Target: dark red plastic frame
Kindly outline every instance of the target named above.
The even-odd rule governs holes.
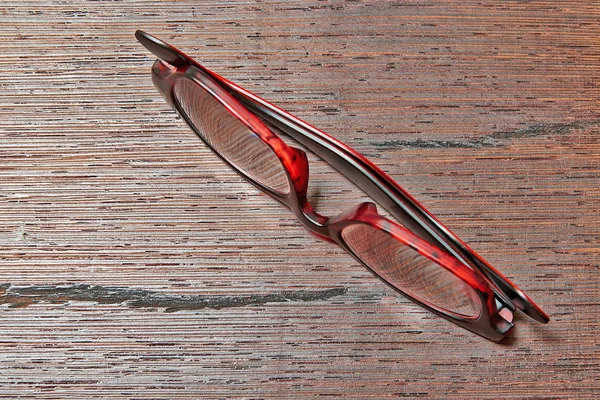
[[[379,276],[387,284],[423,307],[463,327],[491,340],[500,341],[512,329],[512,314],[517,308],[538,321],[546,324],[550,319],[536,304],[510,281],[472,250],[385,173],[365,157],[341,142],[209,70],[172,46],[142,31],[136,31],[136,38],[150,51],[159,58],[152,67],[152,81],[171,106],[175,108],[197,134],[202,137],[181,108],[173,94],[174,84],[180,79],[189,79],[205,89],[272,149],[282,163],[289,180],[290,192],[286,194],[277,193],[250,177],[215,151],[220,158],[253,184],[290,208],[302,223],[317,235],[335,242],[368,268],[352,251],[342,238],[341,231],[350,224],[366,224],[386,232],[398,240],[447,269],[474,289],[481,301],[481,311],[478,317],[468,317],[450,312],[410,296]],[[307,201],[307,192],[309,171],[306,154],[302,150],[288,146],[266,126],[263,120],[274,125],[311,150],[338,170],[397,218],[405,226],[379,215],[373,202],[363,203],[334,218],[330,218],[317,214]]]

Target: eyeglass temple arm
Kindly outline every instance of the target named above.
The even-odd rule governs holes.
[[[211,77],[238,100],[258,115],[274,125],[308,148],[343,174],[394,216],[406,227],[422,238],[445,249],[463,262],[482,273],[491,281],[494,291],[511,311],[515,311],[515,306],[531,317],[546,324],[550,318],[526,295],[498,271],[484,260],[419,204],[415,199],[384,172],[362,155],[343,143],[303,121],[204,67],[177,49],[158,39],[142,31],[136,31],[136,38],[149,50],[163,60],[175,66],[190,64],[195,66]]]

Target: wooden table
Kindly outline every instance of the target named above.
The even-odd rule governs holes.
[[[445,1],[77,1],[7,0],[0,7],[0,398],[375,398],[597,398],[600,391],[600,187],[600,7],[597,2]],[[149,74],[153,57],[133,39],[134,29],[143,29],[171,42],[212,69],[316,125],[370,157],[467,242],[541,304],[553,319],[546,327],[517,314],[515,333],[501,344],[489,342],[427,312],[394,293],[341,250],[310,235],[286,209],[248,185],[213,156],[166,104],[152,85]],[[331,168],[311,154],[311,198],[321,212],[332,215],[367,198]]]

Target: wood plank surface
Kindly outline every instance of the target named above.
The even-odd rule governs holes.
[[[0,398],[373,398],[530,399],[598,398],[600,391],[600,5],[595,1],[287,1],[165,1],[4,0],[0,5]],[[514,333],[500,344],[487,341],[429,313],[394,293],[337,247],[309,235],[289,211],[242,180],[210,153],[168,106],[149,80],[152,57],[133,37],[138,28],[169,41],[210,68],[325,130],[371,158],[460,236],[547,310],[552,320],[546,327],[518,314]],[[368,198],[312,154],[310,196],[319,211],[329,216]]]

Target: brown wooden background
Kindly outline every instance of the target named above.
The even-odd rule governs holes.
[[[600,5],[591,1],[188,1],[8,1],[0,6],[0,398],[309,398],[595,398],[600,390],[600,224]],[[392,292],[336,247],[310,236],[288,211],[250,186],[221,164],[176,117],[151,84],[149,72],[153,57],[133,39],[134,29],[144,29],[180,47],[212,69],[299,115],[369,156],[464,239],[541,304],[553,319],[546,327],[519,315],[513,336],[501,344],[491,343],[428,313]],[[320,210],[331,215],[364,199],[354,187],[313,156],[311,196]]]

